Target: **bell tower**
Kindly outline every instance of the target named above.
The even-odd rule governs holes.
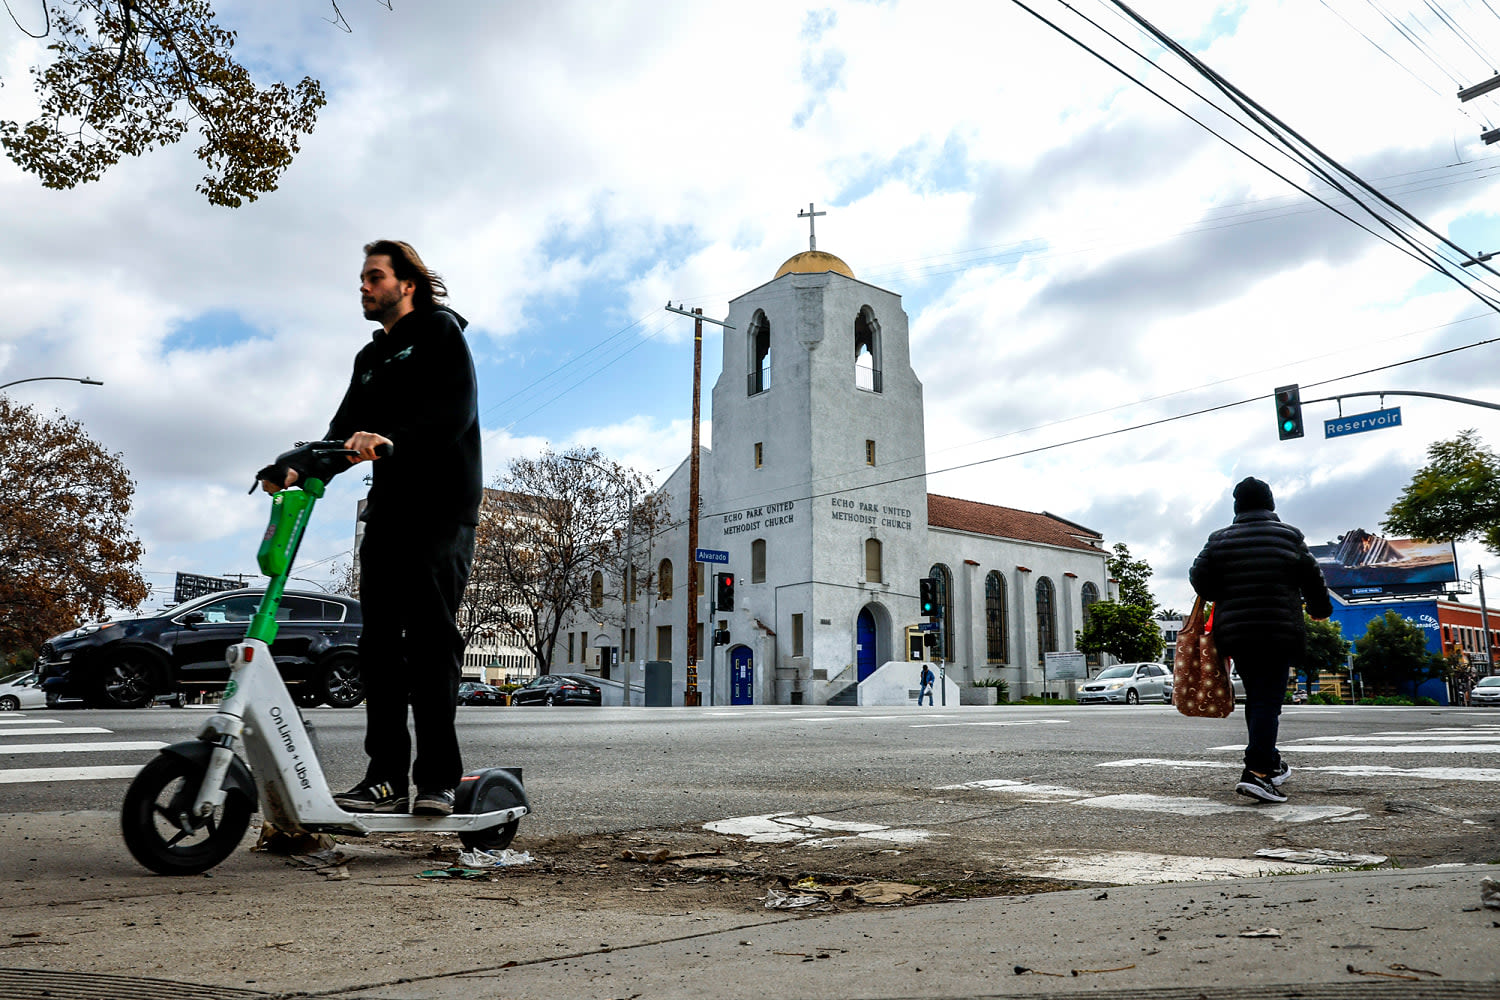
[[[899,295],[860,280],[840,257],[818,249],[811,235],[809,248],[784,262],[770,281],[732,300],[723,345],[723,368],[712,394],[712,506],[706,509],[699,536],[730,552],[739,583],[735,619],[752,618],[775,636],[777,689],[767,701],[819,703],[888,660],[904,658],[904,625],[917,621],[916,581],[928,571],[923,389],[910,364],[908,322]],[[800,217],[822,216],[810,207]]]

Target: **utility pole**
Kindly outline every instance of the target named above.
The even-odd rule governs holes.
[[[694,318],[694,362],[693,366],[689,520],[688,525],[689,580],[687,596],[687,655],[685,705],[696,706],[701,702],[697,680],[697,668],[699,653],[697,638],[699,564],[696,557],[698,545],[698,525],[700,513],[700,415],[703,317],[701,307],[688,311],[680,305],[674,308],[669,301],[666,307],[667,311]],[[726,322],[711,319],[707,321],[728,329],[734,328]]]

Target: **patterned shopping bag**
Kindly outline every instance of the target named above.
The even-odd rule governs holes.
[[[1210,629],[1205,620],[1203,598],[1197,597],[1192,611],[1177,639],[1172,700],[1178,711],[1187,716],[1222,718],[1229,716],[1234,709],[1234,698],[1227,665],[1218,652]]]

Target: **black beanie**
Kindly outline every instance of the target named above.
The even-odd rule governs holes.
[[[1267,483],[1254,477],[1248,477],[1235,486],[1233,493],[1235,514],[1256,510],[1274,511],[1275,504],[1271,489]]]

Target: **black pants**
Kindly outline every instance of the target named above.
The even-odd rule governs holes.
[[[1244,759],[1245,767],[1257,773],[1268,774],[1276,769],[1281,759],[1277,747],[1280,716],[1293,662],[1300,657],[1301,650],[1275,647],[1251,647],[1231,654],[1235,667],[1244,686],[1246,699],[1245,710],[1248,738]]]
[[[476,529],[466,525],[368,523],[360,551],[360,595],[363,623],[359,648],[367,717],[365,749],[370,759],[365,779],[406,786],[408,766],[418,790],[455,788],[463,772],[455,725],[464,640],[456,624],[457,609],[472,566]],[[409,707],[415,730],[417,758],[411,759],[412,742],[406,726]]]

